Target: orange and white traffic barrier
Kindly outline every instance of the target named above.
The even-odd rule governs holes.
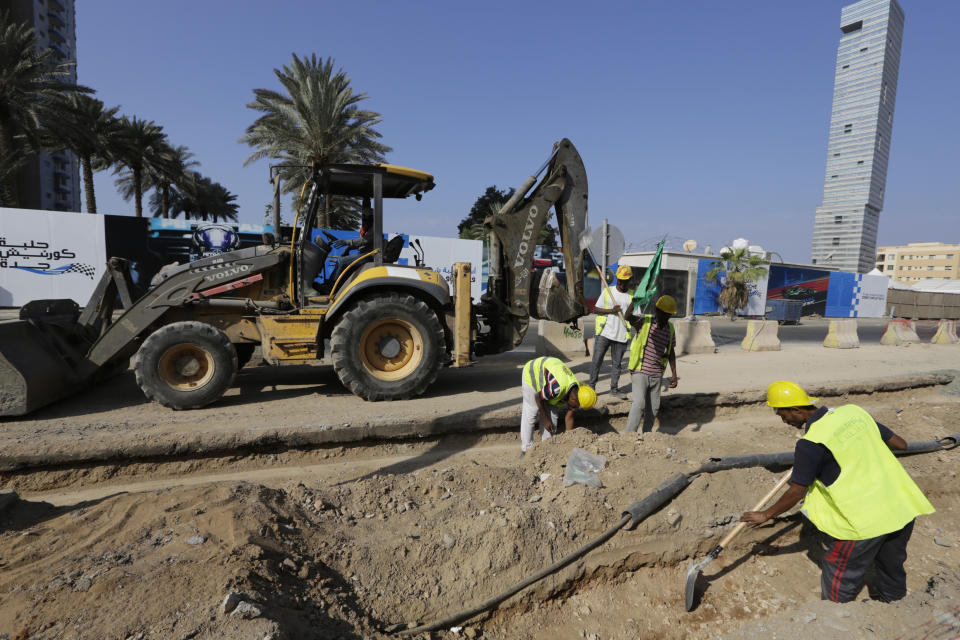
[[[936,333],[931,340],[931,344],[954,344],[960,342],[956,330],[956,320],[948,319],[941,319]]]
[[[911,321],[903,318],[894,318],[889,321],[879,343],[886,345],[897,346],[910,343],[918,343],[920,340]]]

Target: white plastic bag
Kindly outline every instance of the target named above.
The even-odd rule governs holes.
[[[592,454],[580,448],[574,448],[571,452],[566,465],[563,482],[564,487],[577,483],[598,487],[602,487],[602,482],[596,474],[604,468],[606,460],[603,456]]]

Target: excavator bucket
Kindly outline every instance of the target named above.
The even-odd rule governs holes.
[[[488,332],[477,337],[477,354],[499,353],[517,347],[522,341],[531,317],[558,322],[569,322],[586,314],[586,301],[583,294],[584,258],[578,243],[587,225],[587,176],[581,157],[570,140],[564,139],[555,144],[552,154],[539,170],[522,184],[496,214],[483,221],[489,240],[489,275],[487,292],[481,299],[477,312],[490,327]],[[538,235],[548,222],[551,208],[556,213],[566,272],[562,279],[556,274],[542,276],[532,268]]]
[[[77,304],[70,300],[47,300],[31,302],[21,310],[21,320],[0,322],[0,416],[23,415],[76,392],[91,377],[85,372],[83,353],[88,345],[80,326],[76,321],[78,315]],[[45,307],[46,312],[41,320],[37,312]]]

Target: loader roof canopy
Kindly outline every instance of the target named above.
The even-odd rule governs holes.
[[[355,165],[344,164],[326,166],[321,169],[321,175],[326,178],[325,189],[335,195],[358,196],[373,196],[373,174],[382,175],[382,197],[387,198],[405,198],[411,195],[419,196],[435,187],[433,175],[422,171],[388,164],[364,165]]]

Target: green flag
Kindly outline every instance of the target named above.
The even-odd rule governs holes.
[[[633,303],[636,308],[643,309],[656,296],[658,288],[657,279],[660,270],[662,251],[666,240],[662,240],[659,244],[650,264],[636,288],[633,295]]]

